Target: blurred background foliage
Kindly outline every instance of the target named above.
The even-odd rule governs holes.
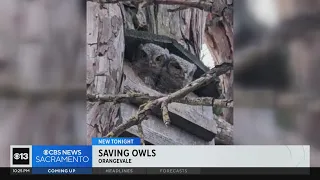
[[[319,80],[320,54],[319,50],[320,46],[320,9],[320,0],[308,0],[304,1],[294,0],[243,0],[235,2],[235,49],[234,60],[235,70],[234,93],[235,107],[234,112],[235,130],[234,135],[236,144],[302,144],[311,145],[311,166],[320,166],[320,134],[316,127],[320,126],[320,87]]]

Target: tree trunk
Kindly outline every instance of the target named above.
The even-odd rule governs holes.
[[[87,4],[87,81],[87,90],[89,93],[110,94],[118,94],[120,91],[122,79],[124,52],[124,35],[123,20],[120,7],[118,4],[110,4],[101,6],[97,3],[88,1]],[[116,126],[122,123],[121,117],[119,119],[120,104],[114,103],[103,103],[97,102],[93,103],[87,102],[87,143],[91,145],[91,137],[101,137],[106,135]],[[96,76],[97,73],[103,73],[105,76]]]
[[[220,64],[224,62],[233,62],[233,8],[232,10],[233,3],[232,1],[224,0],[214,1],[219,13],[222,12],[218,15],[212,14],[208,14],[207,22],[207,26],[205,32],[205,40],[211,54],[213,58],[214,64]],[[222,88],[222,95],[227,99],[233,99],[233,71],[224,75],[220,76],[220,85]],[[223,119],[232,124],[233,124],[233,109],[229,108],[225,108],[223,111]]]

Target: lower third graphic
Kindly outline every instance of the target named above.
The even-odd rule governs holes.
[[[32,160],[31,162],[32,156],[32,146],[30,145],[14,145],[10,146],[10,167],[31,167],[32,165]]]

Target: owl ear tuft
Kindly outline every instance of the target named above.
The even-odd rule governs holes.
[[[142,44],[141,43],[138,47],[139,51],[140,50],[142,49],[144,45]]]
[[[167,48],[164,49],[166,53],[167,54],[169,55],[170,53],[168,49]]]
[[[148,55],[146,51],[145,50],[145,45],[141,44],[138,46],[138,53],[137,53],[139,57],[146,58]]]

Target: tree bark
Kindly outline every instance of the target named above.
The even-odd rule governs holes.
[[[178,5],[151,5],[144,8],[143,7],[140,13],[125,5],[124,8],[125,15],[126,28],[131,29],[141,30],[151,32],[155,34],[168,36],[176,40],[187,49],[194,54],[199,58],[202,42],[202,37],[204,33],[205,24],[206,12],[198,9],[192,8],[176,11],[171,12],[171,10],[181,7]],[[140,27],[146,24],[145,29]]]
[[[120,7],[118,4],[107,4],[102,6],[98,3],[94,2],[87,2],[87,83],[87,92],[91,93],[106,94],[118,94],[120,91],[122,79],[124,52],[124,37],[123,20]],[[101,137],[106,135],[116,126],[122,123],[121,117],[119,119],[120,104],[109,102],[101,103],[97,102],[93,103],[87,102],[87,143],[91,145],[91,137]],[[95,76],[95,74],[99,73],[104,72],[104,76]]]
[[[214,2],[217,8],[221,13],[217,15],[213,14],[208,14],[205,32],[205,41],[213,58],[215,65],[220,64],[224,62],[233,62],[233,9],[232,7],[234,2],[225,0],[220,0]],[[224,75],[220,76],[220,85],[222,88],[222,94],[225,98],[229,99],[233,99],[233,71]],[[223,119],[232,124],[233,124],[233,108],[223,108]]]

